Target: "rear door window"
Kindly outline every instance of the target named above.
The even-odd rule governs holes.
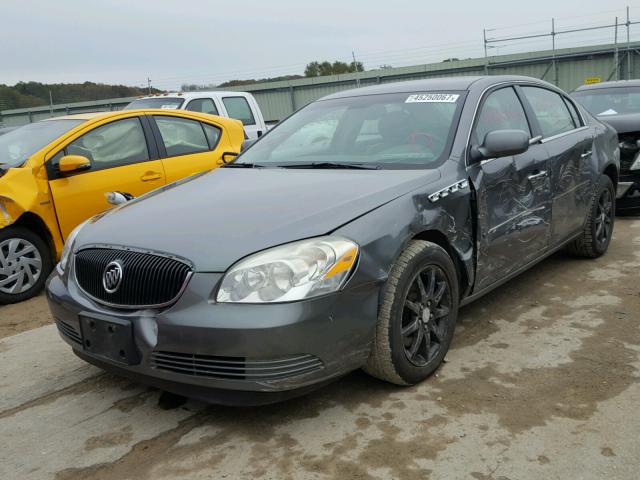
[[[567,106],[561,96],[557,93],[542,87],[538,87],[522,86],[522,90],[532,108],[537,119],[544,137],[549,137],[573,130],[576,126]]]
[[[200,122],[184,118],[158,115],[154,117],[162,138],[168,157],[209,151],[210,147],[202,125]]]
[[[201,98],[192,100],[187,104],[186,110],[200,112],[209,114],[214,115],[218,115],[218,111],[213,100],[210,98]]]
[[[565,98],[564,99],[564,100],[570,112],[570,114],[576,127],[582,126],[582,122],[578,113],[577,110],[576,106],[569,100]]]
[[[202,125],[207,139],[209,144],[210,150],[214,150],[216,147],[220,139],[222,133],[220,128],[204,123]]]
[[[245,125],[255,125],[255,119],[248,102],[244,97],[224,97],[222,100],[230,118],[233,118],[241,121]]]

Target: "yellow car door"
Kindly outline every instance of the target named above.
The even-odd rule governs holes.
[[[237,148],[230,148],[228,137],[223,127],[195,119],[170,115],[154,114],[151,118],[157,128],[157,133],[160,139],[158,147],[163,162],[167,183],[174,181],[199,172],[215,168],[223,164],[223,154],[228,151],[237,151]]]
[[[48,161],[47,168],[49,183],[62,236],[65,239],[75,227],[86,219],[111,207],[104,194],[111,191],[121,191],[137,196],[166,184],[162,161],[158,157],[158,153],[146,118],[137,116],[116,120],[99,126],[72,141]],[[87,158],[90,163],[89,167],[80,171],[61,173],[58,164],[64,155],[75,155]]]

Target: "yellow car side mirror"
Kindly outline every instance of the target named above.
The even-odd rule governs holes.
[[[60,159],[59,164],[59,171],[63,173],[67,173],[81,171],[86,170],[91,168],[91,164],[88,158],[80,155],[65,155]]]

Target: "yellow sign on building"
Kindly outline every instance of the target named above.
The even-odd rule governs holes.
[[[602,81],[601,77],[593,76],[591,77],[586,77],[584,80],[584,84],[587,85],[601,83]]]

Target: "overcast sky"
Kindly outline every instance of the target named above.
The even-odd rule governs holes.
[[[398,66],[425,63],[452,57],[465,58],[483,55],[482,29],[494,29],[487,35],[495,37],[550,31],[550,17],[557,17],[556,28],[612,23],[616,14],[624,18],[626,4],[631,6],[632,20],[640,20],[640,1],[583,0],[579,3],[548,0],[517,2],[512,0],[439,2],[420,0],[396,0],[389,2],[358,0],[268,0],[243,2],[188,0],[0,0],[0,83],[12,85],[19,81],[62,82],[90,81],[131,85],[146,85],[147,77],[157,88],[174,89],[185,83],[208,84],[238,78],[252,78],[302,73],[306,63],[319,59],[348,61],[352,51],[368,70],[384,64]],[[558,36],[559,47],[577,44],[613,42],[613,31],[598,30],[587,34]],[[550,46],[550,39],[515,42],[510,46],[490,50],[490,54],[541,49]],[[631,26],[632,39],[640,40],[640,25]]]

